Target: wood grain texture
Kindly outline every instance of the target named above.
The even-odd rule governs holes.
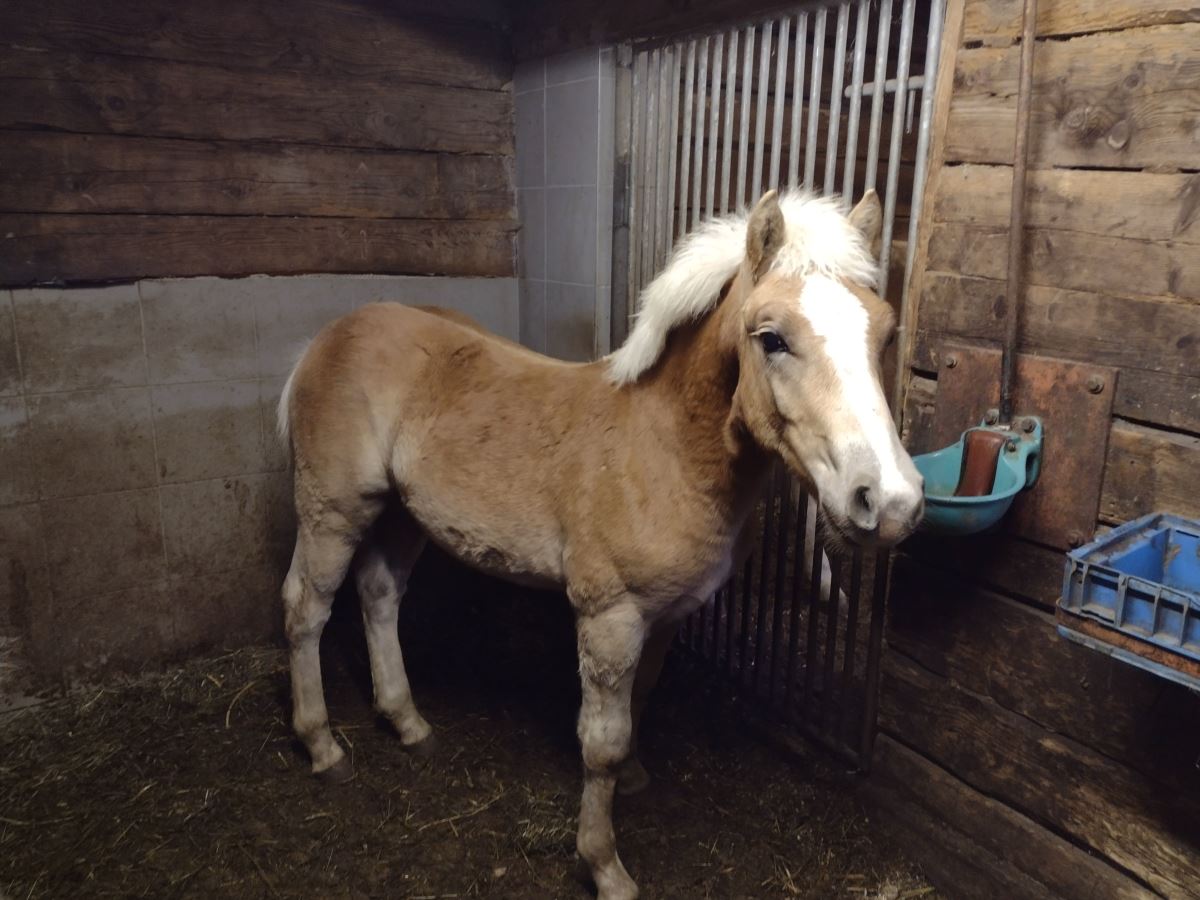
[[[1175,0],[1125,0],[1097,3],[1090,0],[1056,0],[1039,4],[1036,29],[1039,36],[1073,35],[1154,25],[1200,21],[1200,10],[1194,3]],[[968,42],[1018,38],[1021,30],[1022,0],[972,0],[967,4],[963,39]]]
[[[1135,772],[1065,736],[1050,733],[1024,717],[927,670],[898,651],[886,655],[879,716],[881,727],[977,790],[1054,829],[1133,875],[1164,895],[1175,898],[1200,898],[1200,806],[1195,799],[1164,791]]]
[[[225,67],[127,57],[96,56],[9,48],[0,58],[0,128],[49,129],[84,133],[227,140],[288,142],[359,147],[511,155],[513,151],[513,111],[511,95],[507,92],[420,84],[383,84],[360,79],[269,71],[252,74]]]
[[[114,280],[197,275],[238,276],[250,274],[351,273],[512,276],[514,272],[515,226],[509,223],[428,220],[178,216],[2,214],[0,220],[4,252],[0,254],[0,284],[30,284],[42,282]]]
[[[1053,610],[1061,593],[1064,573],[1064,553],[1006,533],[973,535],[970,540],[958,542],[953,554],[946,554],[944,541],[931,535],[916,535],[903,546],[907,556],[925,566],[952,573],[979,586],[1022,598],[1026,602],[1048,611]]]
[[[307,0],[285,3],[208,0],[203,3],[181,3],[170,0],[142,0],[136,3],[85,3],[78,0],[7,0],[3,14],[6,42],[56,53],[84,53],[140,57],[226,67],[263,73],[361,79],[380,84],[434,84],[500,90],[511,78],[511,55],[506,34],[493,21],[502,3],[475,3],[473,9],[459,9],[475,18],[443,18],[438,4],[389,3],[382,0]],[[440,4],[441,8],[453,13],[453,4]]]
[[[1200,157],[1200,133],[1195,112],[1200,105],[1200,66],[1194,49],[1200,41],[1200,22],[1088,35],[1067,40],[1039,42],[1035,54],[1030,131],[1030,164],[1033,169],[1054,166],[1100,166],[1114,168],[1179,167]],[[946,160],[982,163],[1010,163],[1015,117],[1019,48],[978,47],[960,50],[955,77],[955,90],[946,133]]]
[[[1057,900],[1151,900],[1158,895],[1007,806],[975,790],[939,766],[884,734],[877,741],[871,777],[860,796],[898,826],[893,833],[936,885],[949,896],[1019,900],[1050,898]]]
[[[1065,735],[1126,765],[1170,791],[1200,799],[1200,770],[1195,767],[1195,748],[1200,746],[1200,706],[1186,689],[1059,637],[1052,611],[1033,608],[973,585],[971,569],[958,559],[938,559],[932,554],[899,557],[894,572],[888,644],[933,672],[1055,733]],[[1006,545],[1007,566],[1018,571],[1038,564],[1037,547]],[[1065,555],[1056,554],[1059,593],[1065,565]]]
[[[35,132],[0,133],[0,170],[10,175],[0,181],[0,212],[200,214],[213,215],[301,215],[372,218],[514,219],[511,162],[505,157],[312,147],[299,145],[258,144]]]
[[[1110,435],[1106,473],[1101,499],[1100,514],[1102,520],[1115,524],[1157,511],[1171,512],[1188,517],[1200,517],[1200,491],[1197,480],[1200,470],[1200,438],[1167,432],[1119,421],[1114,424]]]

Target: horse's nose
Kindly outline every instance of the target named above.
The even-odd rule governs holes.
[[[924,495],[922,486],[912,490],[908,490],[891,495],[883,506],[879,516],[879,539],[881,543],[891,545],[899,542],[914,531],[922,519],[924,510]]]
[[[848,511],[849,518],[856,527],[866,533],[873,533],[879,525],[879,513],[878,490],[871,482],[861,481],[852,488]]]

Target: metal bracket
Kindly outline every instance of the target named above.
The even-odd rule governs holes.
[[[1040,417],[1045,428],[1047,447],[1043,455],[1038,485],[1018,496],[1004,522],[1006,531],[1062,550],[1078,546],[1092,538],[1097,520],[1118,369],[1028,354],[1019,354],[1016,363],[1015,408],[1023,415]],[[1001,351],[946,341],[942,352],[931,438],[934,448],[954,443],[965,429],[977,423],[981,411],[998,405]]]

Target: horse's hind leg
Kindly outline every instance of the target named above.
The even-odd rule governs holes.
[[[617,792],[623,795],[629,795],[639,792],[649,785],[650,776],[640,761],[638,752],[641,721],[649,697],[661,674],[665,659],[679,627],[677,621],[656,624],[647,637],[632,688],[630,754],[617,768]]]
[[[330,731],[322,684],[319,651],[320,636],[329,617],[335,591],[343,580],[362,529],[338,514],[326,512],[309,519],[302,514],[293,559],[282,589],[285,612],[285,627],[289,643],[293,704],[293,728],[310,753],[313,773],[332,781],[345,780],[353,774],[352,766]],[[364,511],[364,521],[369,522],[374,513]]]
[[[405,591],[409,575],[426,542],[425,536],[411,516],[398,504],[385,511],[360,549],[354,565],[368,645],[376,710],[391,721],[406,748],[419,753],[432,748],[431,728],[418,711],[412,697],[397,633],[399,602]]]

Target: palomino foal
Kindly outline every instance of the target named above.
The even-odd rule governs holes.
[[[314,773],[336,780],[350,776],[350,763],[329,729],[317,649],[335,591],[352,565],[361,595],[377,710],[393,722],[405,747],[425,750],[432,731],[413,703],[397,637],[397,608],[409,573],[427,539],[478,569],[520,582],[564,587],[576,614],[582,704],[578,727],[585,770],[577,842],[603,900],[635,898],[638,890],[617,856],[612,821],[613,791],[645,784],[634,750],[636,718],[679,622],[709,597],[731,572],[737,543],[774,456],[779,455],[819,501],[825,517],[844,540],[861,545],[889,545],[908,535],[922,514],[922,484],[893,427],[880,384],[880,356],[894,329],[890,308],[872,292],[876,265],[869,249],[879,234],[879,200],[872,191],[847,217],[833,201],[771,192],[748,215],[713,221],[685,240],[643,297],[643,311],[626,345],[606,360],[585,366],[556,362],[500,339],[455,315],[388,304],[366,306],[325,327],[306,351],[285,386],[279,417],[292,453],[298,538],[283,592],[291,657],[295,729],[311,754]]]

